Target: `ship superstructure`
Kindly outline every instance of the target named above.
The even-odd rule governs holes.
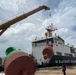
[[[58,29],[56,28],[54,28],[52,23],[50,27],[49,25],[46,29],[47,31],[45,34],[46,37],[44,38],[39,39],[35,39],[32,43],[32,54],[36,61],[37,61],[38,65],[41,65],[42,66],[46,64],[47,66],[51,66],[60,65],[63,63],[70,64],[76,64],[76,48],[75,48],[72,46],[65,45],[65,41],[59,36],[58,37],[55,33],[55,36],[52,36],[52,32]]]

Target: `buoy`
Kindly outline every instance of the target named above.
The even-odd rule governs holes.
[[[15,48],[11,47],[7,49],[6,52],[5,64],[4,65],[5,75],[34,75],[36,69],[36,65],[33,59],[32,60],[32,56],[31,58],[27,53],[25,53],[20,50],[16,50]]]
[[[52,57],[54,53],[52,47],[50,46],[46,46],[43,50],[42,55],[43,53],[43,57],[44,59],[51,58]]]

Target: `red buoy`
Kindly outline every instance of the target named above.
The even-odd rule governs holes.
[[[27,54],[23,52],[17,52],[13,54],[8,57],[5,62],[4,67],[5,71],[5,75],[34,75],[36,69],[36,65],[33,59]]]
[[[42,55],[43,53],[43,57],[44,59],[51,58],[52,57],[54,53],[52,47],[50,46],[46,46],[43,50]]]

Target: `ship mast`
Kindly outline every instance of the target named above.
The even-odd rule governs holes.
[[[45,33],[46,39],[48,37],[52,37],[52,32],[58,29],[54,27],[52,22],[51,25],[47,26],[46,30],[48,31]]]

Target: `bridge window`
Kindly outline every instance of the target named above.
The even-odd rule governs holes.
[[[51,43],[49,42],[53,43],[53,41],[54,43],[53,38],[49,38],[49,39],[37,40],[39,41],[32,42],[32,46],[38,46],[41,45],[39,46],[43,45]]]
[[[56,52],[57,55],[62,56],[62,53],[60,52]]]
[[[66,56],[74,57],[73,56],[72,54],[65,53],[65,57]]]
[[[76,57],[76,54],[74,54],[74,57]]]

